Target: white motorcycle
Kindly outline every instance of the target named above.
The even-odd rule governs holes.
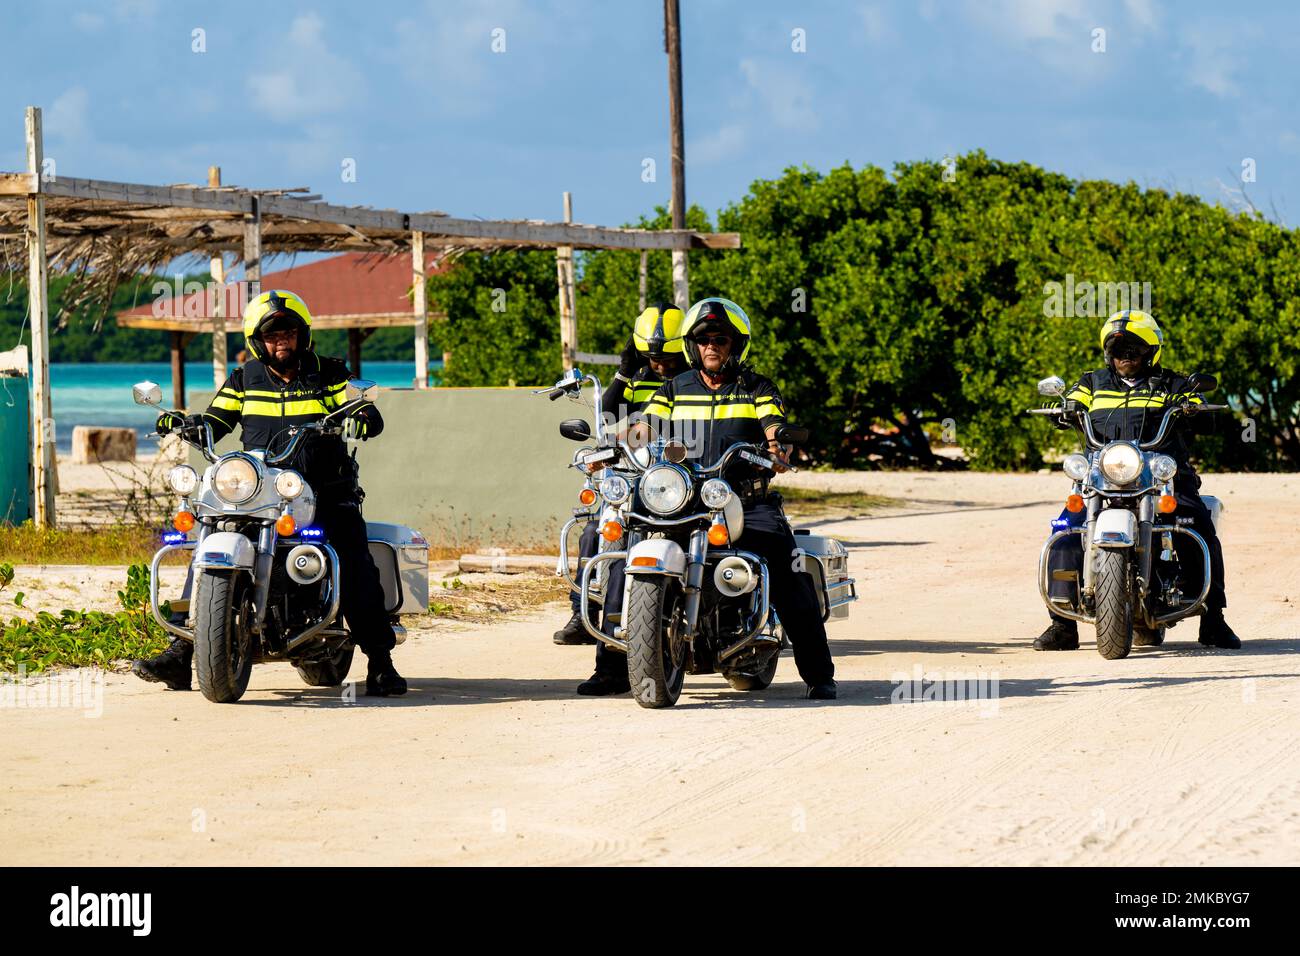
[[[168,633],[195,643],[194,666],[202,693],[209,701],[237,702],[246,690],[254,663],[277,661],[291,662],[304,682],[312,686],[339,686],[347,677],[355,648],[350,634],[338,619],[340,603],[340,560],[320,529],[312,526],[316,502],[314,491],[298,472],[285,467],[309,436],[341,434],[343,419],[362,402],[373,402],[379,389],[373,382],[354,380],[347,384],[347,403],[322,420],[289,429],[287,447],[271,456],[262,451],[240,451],[217,456],[210,424],[186,424],[179,434],[211,463],[200,476],[188,463],[175,466],[168,474],[169,487],[182,499],[172,526],[150,567],[150,608],[155,619]],[[400,644],[406,637],[398,616],[428,611],[428,542],[420,532],[402,525],[367,522],[370,551],[379,571],[385,602]],[[159,599],[159,567],[164,555],[179,550],[192,550],[193,599],[170,601],[172,615],[185,614],[183,622],[166,615]],[[160,407],[162,390],[156,383],[142,382],[132,388],[135,403]]]

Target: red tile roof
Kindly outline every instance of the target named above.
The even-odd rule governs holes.
[[[409,293],[412,279],[411,259],[408,254],[385,256],[361,253],[347,253],[263,275],[261,286],[262,290],[281,289],[293,291],[303,299],[314,317],[409,313],[412,309]],[[185,296],[178,308],[169,302],[170,315],[201,317],[210,316],[209,305],[204,294],[196,293]],[[240,294],[239,283],[228,285],[226,316],[236,316],[242,313],[243,303],[237,301]],[[147,303],[118,314],[122,316],[148,316],[157,314],[155,303]],[[425,268],[430,275],[442,270],[437,254],[428,254]]]

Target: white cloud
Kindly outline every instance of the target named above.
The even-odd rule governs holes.
[[[316,13],[307,13],[294,18],[284,41],[278,43],[278,55],[251,59],[253,73],[246,80],[257,109],[276,120],[294,120],[338,112],[358,100],[364,81],[361,72],[347,60],[329,49],[325,39],[323,21]]]
[[[54,139],[66,143],[77,143],[90,139],[91,135],[88,121],[89,107],[89,95],[83,87],[73,86],[57,97],[42,119],[43,134],[49,139]]]
[[[748,86],[778,128],[804,132],[815,130],[819,125],[819,119],[813,107],[813,93],[810,86],[798,66],[769,59],[761,61],[753,58],[741,59],[739,66]]]
[[[1214,25],[1198,24],[1184,29],[1181,38],[1190,58],[1188,78],[1192,84],[1221,98],[1234,97],[1240,92],[1233,75],[1241,64],[1231,50],[1244,48],[1239,38]]]
[[[745,128],[740,124],[733,123],[724,125],[696,139],[687,140],[686,155],[690,165],[711,165],[734,160],[743,152],[748,138]]]

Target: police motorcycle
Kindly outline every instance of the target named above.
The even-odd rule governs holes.
[[[172,526],[150,567],[150,608],[155,620],[170,634],[195,643],[194,663],[201,691],[208,700],[221,703],[238,701],[246,690],[254,663],[288,661],[306,684],[323,688],[344,683],[355,653],[352,638],[340,619],[340,560],[320,529],[312,526],[317,498],[301,474],[284,466],[312,436],[342,434],[342,422],[358,405],[375,400],[379,386],[361,379],[347,382],[346,403],[322,420],[288,429],[283,449],[239,451],[217,456],[209,423],[184,426],[178,434],[210,463],[201,476],[188,464],[178,464],[168,473],[168,484],[181,500]],[[406,636],[398,615],[425,613],[428,603],[428,542],[420,532],[400,525],[367,522],[368,538],[399,644]],[[171,613],[186,615],[183,621],[169,618],[159,600],[159,567],[164,555],[179,550],[192,551],[193,598],[168,602]],[[161,406],[161,388],[153,382],[135,384],[132,396],[137,404]]]
[[[605,437],[604,445],[617,444],[619,457],[632,472],[632,480],[617,472],[602,480],[600,493],[618,526],[603,537],[624,539],[627,547],[602,551],[582,569],[580,606],[584,625],[593,637],[627,654],[633,696],[643,708],[664,708],[677,703],[687,674],[720,673],[736,691],[763,690],[774,681],[781,649],[790,643],[769,600],[769,573],[764,559],[743,549],[744,513],[740,498],[720,475],[739,457],[757,468],[775,472],[775,462],[760,445],[736,442],[710,467],[688,462],[686,444],[655,438],[641,450]],[[855,581],[847,575],[847,551],[839,541],[796,530],[798,568],[812,577],[824,620],[848,617],[848,605],[857,599]],[[626,577],[620,623],[609,636],[590,621],[586,599],[603,565],[623,559]],[[577,442],[592,438],[584,420],[562,422],[561,435]],[[781,443],[805,443],[808,430],[783,424],[775,436]]]
[[[1174,458],[1159,452],[1185,417],[1227,410],[1229,406],[1186,402],[1167,408],[1154,437],[1146,442],[1129,440],[1103,441],[1096,436],[1088,411],[1076,401],[1027,411],[1030,415],[1054,416],[1081,432],[1087,444],[1084,453],[1072,453],[1064,459],[1063,470],[1073,483],[1065,508],[1074,516],[1085,512],[1083,524],[1074,526],[1064,518],[1053,519],[1053,532],[1043,546],[1039,561],[1039,593],[1049,610],[1063,617],[1095,626],[1098,652],[1107,660],[1127,657],[1138,633],[1151,645],[1162,644],[1166,628],[1191,615],[1202,613],[1211,585],[1209,549],[1203,537],[1189,526],[1191,518],[1179,517],[1172,483],[1178,468]],[[1082,581],[1075,570],[1049,571],[1052,548],[1071,535],[1079,535],[1084,554]],[[1198,545],[1202,556],[1202,580],[1197,584],[1184,576],[1174,544],[1174,535],[1187,535]],[[1053,376],[1038,382],[1039,394],[1062,397],[1067,389],[1061,377]],[[1188,390],[1202,394],[1216,389],[1217,381],[1210,375],[1193,374]],[[1224,506],[1217,497],[1201,495],[1217,531]],[[1052,579],[1065,583],[1066,595],[1052,595]]]
[[[617,502],[612,502],[602,493],[608,489],[621,501],[627,497],[626,492],[649,459],[645,454],[632,449],[618,439],[611,423],[605,421],[599,407],[602,385],[598,376],[573,368],[552,386],[536,390],[533,394],[546,395],[553,401],[565,397],[581,403],[583,387],[592,385],[595,434],[591,433],[585,420],[571,419],[561,423],[559,433],[576,441],[594,440],[594,444],[577,449],[569,466],[583,475],[583,483],[578,496],[580,505],[562,527],[559,536],[559,555],[556,572],[576,594],[584,594],[579,576],[585,567],[585,560],[575,564],[570,559],[570,540],[574,530],[596,520],[599,531],[599,552],[616,551],[624,536]],[[587,595],[598,603],[603,601],[608,579],[609,562],[601,562],[591,580]]]

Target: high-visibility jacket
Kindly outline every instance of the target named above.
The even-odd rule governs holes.
[[[216,440],[230,433],[237,425],[242,426],[241,439],[244,450],[267,450],[290,427],[320,420],[346,402],[346,384],[351,376],[344,361],[307,352],[301,355],[298,370],[290,381],[283,381],[258,360],[250,360],[232,372],[203,415],[211,425]],[[355,467],[339,436],[322,436],[304,444],[302,451],[289,466],[301,471],[319,497],[345,495],[356,488]],[[378,434],[383,428],[382,418],[374,405],[366,405],[359,414],[367,420],[369,438]],[[283,448],[284,438],[276,446]]]
[[[701,372],[693,369],[682,373],[661,385],[642,410],[643,419],[662,435],[684,442],[691,457],[706,466],[715,462],[735,442],[752,442],[766,446],[766,428],[785,422],[785,412],[779,392],[770,379],[744,368],[718,389],[712,389],[704,382]]]

